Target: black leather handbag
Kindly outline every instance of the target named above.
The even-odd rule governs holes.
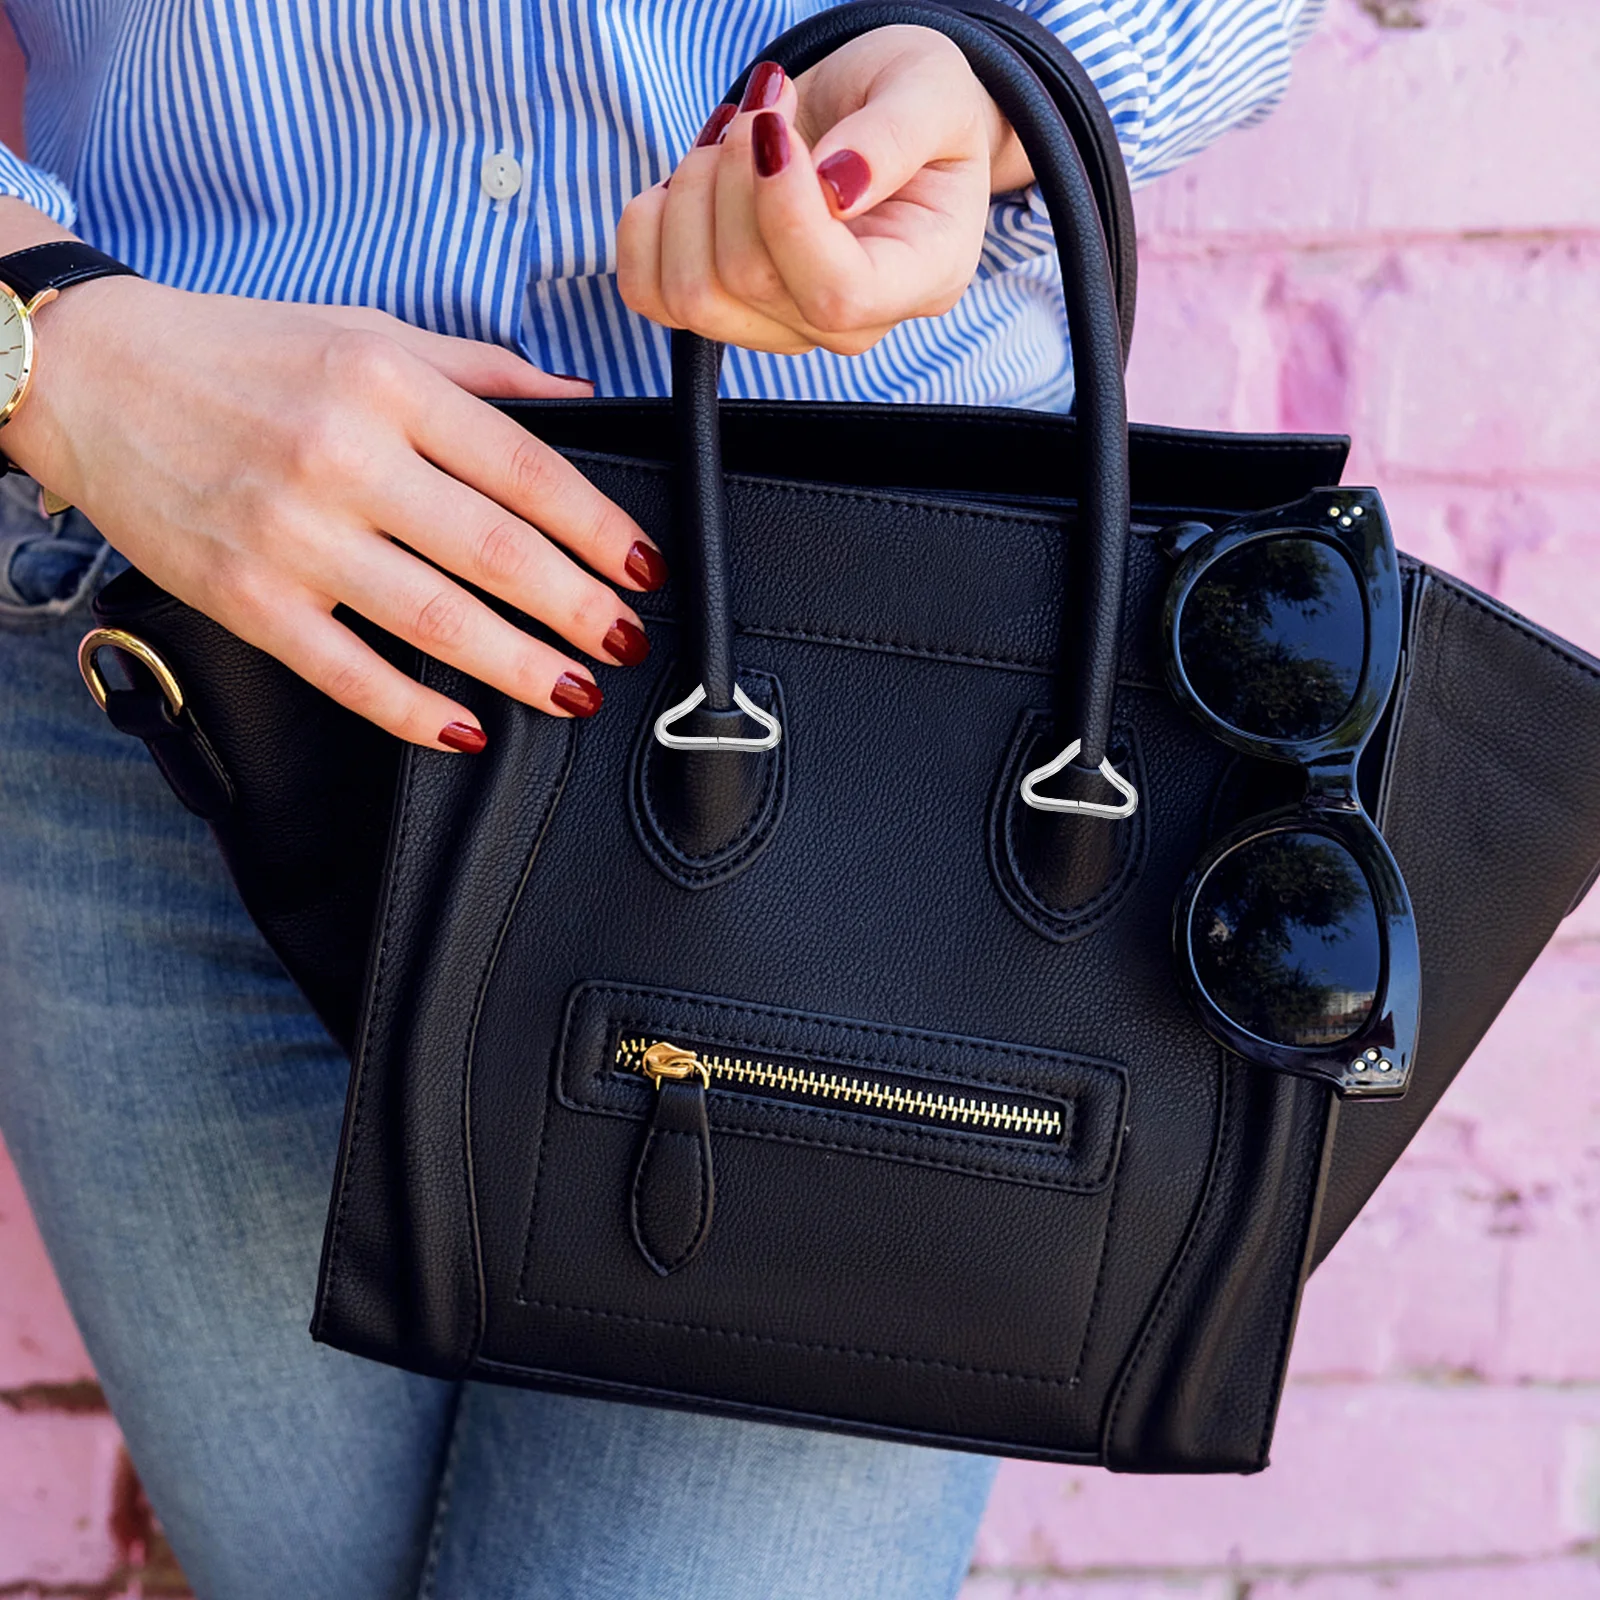
[[[1399,1153],[1589,879],[1600,856],[1600,665],[1445,576],[1405,558],[1384,568],[1383,506],[1373,491],[1337,489],[1347,442],[1127,427],[1121,365],[1133,291],[1125,190],[1103,118],[1025,26],[875,2],[814,18],[765,53],[796,73],[858,31],[915,20],[957,41],[1031,152],[1061,244],[1078,385],[1077,417],[954,408],[717,403],[717,349],[678,337],[672,400],[509,405],[660,541],[678,577],[645,605],[656,665],[612,677],[592,722],[550,720],[428,659],[413,668],[480,716],[490,742],[473,760],[393,744],[134,573],[105,589],[85,655],[95,691],[216,829],[249,908],[354,1059],[313,1332],[322,1341],[426,1373],[539,1386],[1120,1470],[1249,1471],[1265,1466],[1301,1285]],[[1338,1068],[1287,1053],[1268,1063],[1219,1044],[1175,971],[1174,912],[1199,861],[1264,808],[1300,806],[1337,767],[1346,819],[1376,818],[1403,879],[1391,921],[1414,920],[1422,1019],[1413,1050],[1394,1031]],[[1370,659],[1393,647],[1357,740],[1298,769],[1219,737],[1174,693],[1172,585],[1195,551],[1286,529],[1323,549],[1363,537],[1376,565],[1353,615]],[[105,645],[120,649],[132,686],[109,688],[94,663]],[[1407,961],[1389,944],[1383,981],[1398,993]]]

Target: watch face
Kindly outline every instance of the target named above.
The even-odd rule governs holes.
[[[14,408],[26,384],[32,357],[32,330],[19,302],[9,291],[0,292],[0,419],[4,419]]]

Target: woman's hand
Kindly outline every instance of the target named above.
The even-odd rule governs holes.
[[[772,62],[755,68],[739,110],[721,106],[670,179],[635,198],[623,212],[618,237],[620,291],[631,308],[659,322],[746,347],[792,354],[820,346],[845,355],[865,351],[906,318],[940,315],[956,303],[976,271],[991,196],[1031,182],[1028,164],[1009,126],[948,37],[923,27],[891,27],[860,36],[791,83]]]
[[[485,738],[465,707],[394,669],[331,615],[340,603],[439,659],[547,713],[586,716],[602,697],[587,667],[505,621],[455,579],[474,585],[542,621],[586,655],[626,666],[649,650],[637,616],[615,591],[659,588],[665,564],[639,527],[554,451],[478,398],[586,395],[588,384],[544,374],[502,348],[419,331],[377,311],[285,305],[184,292],[125,277],[78,285],[41,311],[35,385],[3,435],[7,453],[42,483],[84,510],[114,546],[165,588],[280,660],[345,706],[415,743],[476,751]]]

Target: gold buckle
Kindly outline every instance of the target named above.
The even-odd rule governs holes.
[[[185,702],[178,680],[165,660],[145,641],[119,628],[98,626],[85,635],[78,648],[78,663],[82,677],[98,708],[104,713],[107,707],[108,689],[96,663],[97,652],[108,647],[122,651],[144,665],[155,678],[174,718],[181,713]]]

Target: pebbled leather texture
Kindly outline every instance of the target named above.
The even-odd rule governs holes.
[[[227,815],[235,802],[235,790],[222,762],[187,708],[175,715],[157,684],[140,668],[141,683],[133,689],[111,689],[106,696],[106,715],[118,731],[143,740],[166,781],[184,806],[203,821]]]
[[[327,1264],[320,1337],[394,1359],[393,1304],[405,1286],[461,1285],[449,1326],[426,1354],[405,1346],[409,1364],[539,1382],[545,1372],[729,1406],[1059,1458],[1100,1459],[1113,1394],[1125,1393],[1113,1437],[1119,1465],[1259,1466],[1305,1256],[1328,1104],[1266,1074],[1247,1074],[1260,1112],[1224,1121],[1222,1063],[1174,991],[1167,937],[1173,893],[1201,847],[1206,800],[1230,762],[1172,703],[1161,683],[1154,633],[1166,570],[1150,526],[1134,536],[1119,720],[1135,732],[1149,800],[1142,870],[1094,936],[1061,944],[1027,927],[995,885],[986,844],[990,802],[1021,716],[1048,710],[1070,510],[1004,509],[901,493],[733,477],[728,492],[740,660],[782,681],[792,744],[783,824],[752,868],[709,890],[686,894],[638,847],[623,777],[655,696],[648,676],[620,673],[607,684],[606,712],[571,732],[572,764],[558,790],[519,757],[514,818],[548,792],[556,797],[542,833],[455,822],[437,786],[471,785],[488,803],[505,776],[449,757],[414,759],[400,809],[391,894],[405,893],[406,919],[389,914],[350,1116],[388,1135],[348,1140]],[[856,1054],[935,1081],[999,1083],[1074,1100],[1071,1057],[1110,1062],[1129,1085],[1121,1143],[1099,1188],[1020,1182],[1001,1163],[1007,1140],[951,1131],[960,1152],[910,1164],[882,1144],[907,1135],[859,1112],[751,1107],[774,1125],[755,1129],[711,1112],[718,1217],[693,1265],[663,1278],[639,1254],[625,1200],[643,1134],[638,1117],[597,1111],[560,1087],[566,1000],[594,982],[655,993],[691,992],[750,1015],[731,1035],[746,1049],[840,1058],[839,1045],[802,1035],[797,1010],[879,1043]],[[585,457],[588,475],[674,552],[668,473],[632,460]],[[1144,1327],[1173,1275],[1167,1306],[1223,1292],[1267,1318],[1274,1337],[1176,1345],[1190,1315]],[[1142,1438],[1176,1382],[1205,1395],[1226,1377],[1231,1398],[1174,1445]],[[453,840],[451,870],[494,915],[452,916],[410,840]],[[656,997],[621,1018],[672,1040],[706,1031],[699,1013]],[[648,600],[649,625],[671,655],[677,597]],[[350,1220],[368,1213],[390,1252],[350,1249]],[[1261,1186],[1297,1201],[1255,1219],[1236,1210]],[[1248,1238],[1245,1279],[1217,1281],[1214,1261]],[[934,547],[943,570],[913,581],[905,553]],[[920,1042],[929,1033],[992,1043],[967,1056]],[[1220,1181],[1214,1151],[1236,1126],[1243,1147]],[[995,1051],[1039,1065],[997,1071]]]
[[[99,625],[125,627],[159,648],[181,679],[195,724],[235,786],[235,803],[207,818],[251,916],[341,1045],[352,1051],[402,748],[316,691],[286,668],[171,596],[134,569],[111,581],[93,603]],[[1077,419],[1006,409],[725,401],[720,415],[727,468],[746,478],[788,480],[796,460],[828,463],[831,483],[872,489],[916,484],[920,493],[1054,510],[1079,464]],[[1137,494],[1165,521],[1187,506],[1243,511],[1297,498],[1310,486],[1340,478],[1349,441],[1332,437],[1220,435],[1134,425],[1128,450]],[[666,400],[502,402],[500,408],[581,464],[592,454],[657,462],[659,486],[674,455],[673,414]],[[875,632],[869,595],[854,614],[840,617],[842,631],[870,639]],[[409,671],[416,652],[370,629],[367,639]],[[1038,648],[1040,618],[1021,618],[1008,631],[1007,652],[1027,633]],[[680,604],[676,580],[653,603],[657,615]]]
[[[369,1355],[429,1370],[1145,1471],[1261,1466],[1293,1309],[1310,1250],[1324,1253],[1409,1139],[1593,869],[1600,835],[1600,666],[1454,582],[1409,562],[1408,676],[1387,748],[1379,815],[1413,890],[1424,950],[1424,1035],[1411,1093],[1395,1105],[1343,1106],[1335,1129],[1324,1092],[1223,1059],[1174,1002],[1166,940],[1172,892],[1212,830],[1212,798],[1239,766],[1170,705],[1155,646],[1166,568],[1157,533],[1172,522],[1290,500],[1339,476],[1343,442],[1132,431],[1134,502],[1117,722],[1137,737],[1148,844],[1122,904],[1090,936],[1060,945],[1030,928],[996,883],[987,842],[994,791],[1023,717],[1048,717],[1063,555],[1075,513],[1049,490],[1072,457],[1076,424],[1060,417],[755,403],[724,408],[736,617],[742,658],[783,681],[793,766],[784,820],[767,852],[732,883],[684,898],[640,845],[624,776],[660,689],[651,674],[608,674],[605,711],[583,727],[521,714],[478,686],[449,679],[492,732],[483,758],[420,755],[400,801],[384,962],[352,1091],[340,1173],[338,1250],[324,1276],[318,1334]],[[886,1125],[831,1142],[757,1141],[711,1114],[720,1215],[693,1265],[662,1280],[633,1242],[626,1201],[650,1102],[593,1111],[560,1044],[567,991],[587,979],[792,1007],[796,973],[827,969],[827,991],[802,998],[858,1025],[904,1022],[1003,1040],[1119,1062],[1128,1086],[1125,1146],[1101,1190],[1039,1191],[904,1161]],[[228,833],[245,900],[307,989],[328,991],[320,960],[366,938],[347,897],[300,909],[320,938],[288,940],[274,880],[244,853],[268,850],[279,867],[322,839],[281,834],[299,785],[320,783],[325,827],[343,804],[381,813],[394,779],[342,758],[353,728],[324,700],[286,725],[276,705],[296,680],[132,573],[103,592],[101,615],[161,643],[258,828]],[[559,443],[673,555],[669,415],[659,402],[510,405],[516,418]],[[915,1340],[875,1326],[841,1341],[822,1320],[911,1258],[931,1266],[941,1292],[908,1313]],[[722,1152],[731,1140],[775,1153],[785,1192],[828,1203],[822,1217],[740,1228],[751,1158]],[[671,658],[681,598],[674,583],[642,606],[662,657]],[[751,1301],[734,1324],[687,1290],[715,1273]],[[802,484],[780,472],[798,438],[844,482]],[[789,849],[829,864],[818,880],[774,888]],[[654,1015],[668,1028],[706,1030],[704,1013],[660,1000]],[[295,751],[343,764],[339,803]],[[801,1040],[784,1021],[775,1042],[835,1058],[838,1041]],[[943,1193],[871,1175],[873,1164],[958,1187]],[[864,1218],[936,1219],[930,1242]],[[870,774],[894,775],[892,807],[864,803]],[[632,1273],[678,1297],[662,1308],[628,1287]],[[939,1060],[951,1080],[992,1077],[969,1061]],[[1021,1218],[984,1187],[1028,1195]],[[1483,881],[1496,900],[1494,937],[1485,935]],[[928,573],[911,558],[936,542],[942,562]],[[909,493],[919,470],[945,481]]]
[[[1023,804],[1018,792],[1024,774],[1050,758],[1065,743],[1053,716],[1032,711],[1021,718],[991,800],[989,824],[990,863],[998,887],[1019,917],[1042,936],[1063,942],[1091,932],[1113,914],[1136,878],[1144,858],[1145,807],[1119,822],[1043,814]],[[1132,728],[1113,729],[1111,754],[1119,772],[1142,791],[1145,775]],[[1099,774],[1081,776],[1069,767],[1047,789],[1073,797],[1104,801],[1107,784]]]
[[[678,332],[672,338],[673,408],[678,430],[676,456],[679,478],[676,502],[684,532],[680,544],[689,562],[697,599],[692,611],[697,631],[693,655],[699,667],[698,682],[707,690],[706,708],[713,713],[732,711],[735,678],[727,553],[727,509],[723,483],[718,384],[723,347],[698,337]]]
[[[400,744],[319,693],[283,666],[161,590],[135,569],[109,583],[93,601],[99,625],[126,628],[156,647],[176,672],[186,696],[181,731],[193,734],[194,747],[180,759],[197,774],[213,763],[232,800],[184,778],[173,786],[180,800],[206,818],[250,914],[337,1041],[352,1049],[401,756]],[[170,782],[175,772],[177,739],[162,737],[145,741]],[[413,652],[373,634],[370,639],[401,666],[410,666]]]
[[[1600,663],[1449,575],[1413,565],[1406,643],[1408,679],[1397,714],[1378,818],[1407,883],[1417,921],[1422,965],[1423,1023],[1411,1088],[1390,1117],[1374,1116],[1376,1105],[1344,1105],[1317,1244],[1317,1260],[1326,1255],[1404,1149],[1594,874],[1600,843]]]
[[[698,1080],[662,1083],[640,1151],[630,1197],[630,1220],[634,1239],[649,1266],[663,1278],[688,1264],[699,1253],[709,1233],[714,1209],[715,1185],[706,1091]]]
[[[1075,420],[984,410],[707,403],[716,352],[679,340],[679,377],[699,404],[527,402],[504,409],[559,447],[663,546],[677,579],[639,604],[663,660],[699,664],[714,707],[734,668],[783,700],[782,792],[695,805],[698,835],[651,795],[646,741],[664,689],[661,674],[609,674],[603,714],[582,723],[547,719],[425,659],[415,669],[482,717],[490,746],[473,761],[412,749],[395,768],[350,761],[348,726],[274,665],[133,578],[107,587],[101,611],[167,652],[236,797],[213,823],[251,910],[329,1016],[348,1026],[352,948],[371,946],[313,1328],[318,1339],[426,1373],[543,1386],[941,1445],[1146,1471],[1252,1471],[1264,1466],[1305,1274],[1413,1132],[1593,869],[1600,850],[1600,667],[1452,582],[1407,562],[1407,668],[1363,779],[1412,887],[1425,950],[1423,1044],[1406,1101],[1339,1108],[1325,1086],[1250,1067],[1217,1049],[1180,1000],[1170,963],[1172,897],[1249,773],[1171,701],[1159,657],[1165,526],[1263,509],[1339,481],[1346,441],[1233,437],[1121,426],[1120,338],[1098,229],[1068,239],[1068,280],[1103,279],[1073,312],[1083,416]],[[1120,739],[1144,796],[1136,825],[1064,881],[996,797],[1031,744],[1062,725]],[[354,890],[375,858],[339,812],[394,801],[379,896],[309,894],[283,914],[276,883],[325,843],[300,817],[341,828]],[[619,1064],[630,1038],[709,1053],[708,1086],[670,1095]],[[787,64],[857,28],[932,15],[872,1],[786,35]],[[1038,109],[1002,57],[943,19],[1026,120]],[[695,860],[731,851],[738,870],[695,882]],[[1087,215],[1082,187],[1053,214]]]
[[[683,697],[683,679],[669,667],[641,725],[631,759],[630,807],[638,840],[666,877],[685,888],[710,888],[747,869],[770,843],[780,824],[786,797],[790,747],[784,741],[767,753],[687,752],[665,748],[654,738],[654,721],[668,705]],[[743,712],[707,714],[702,707],[681,722],[679,731],[694,735],[725,733],[749,735]],[[740,684],[755,705],[786,719],[781,687],[771,675],[745,671]]]

